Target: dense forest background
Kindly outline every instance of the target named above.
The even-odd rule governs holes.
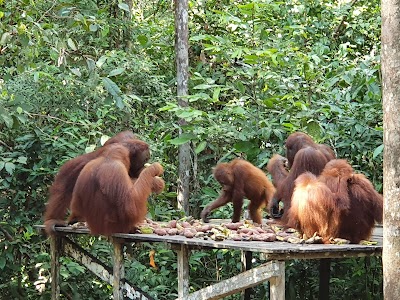
[[[179,144],[190,143],[192,151],[190,214],[198,219],[201,208],[218,195],[219,187],[211,175],[211,168],[218,162],[242,156],[261,168],[274,153],[284,153],[283,143],[292,131],[307,131],[316,141],[332,145],[338,157],[348,159],[357,171],[364,173],[374,184],[378,191],[382,192],[382,117],[380,69],[380,2],[360,0],[327,1],[305,0],[278,1],[274,0],[237,1],[229,0],[189,1],[190,57],[189,107],[178,107],[176,96],[173,2],[161,0],[134,1],[74,0],[49,1],[39,0],[0,0],[0,271],[0,299],[49,299],[49,242],[32,227],[41,223],[49,186],[62,163],[71,158],[100,146],[106,137],[129,128],[151,145],[152,161],[159,161],[165,168],[166,192],[149,200],[149,217],[155,220],[168,220],[184,216],[176,207],[177,161]],[[133,255],[125,261],[127,278],[158,299],[175,299],[177,286],[175,254],[161,245],[133,245]],[[379,257],[332,261],[331,299],[382,299],[382,271]],[[240,270],[240,253],[215,250],[207,252],[193,252],[190,261],[191,288],[198,289],[208,282],[226,278]],[[110,287],[89,274],[78,264],[66,257],[62,259],[62,294],[65,299],[112,299]],[[318,261],[287,261],[287,299],[316,299],[318,295]],[[81,238],[80,243],[107,261],[109,246],[101,237]],[[253,298],[259,299],[269,292],[266,284],[254,289]],[[213,212],[213,217],[230,218],[231,206]],[[157,269],[149,266],[149,253],[155,249]],[[225,299],[239,299],[234,295]]]

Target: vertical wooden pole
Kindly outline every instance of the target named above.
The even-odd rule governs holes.
[[[278,266],[278,270],[280,274],[281,275],[277,276],[271,277],[270,282],[270,300],[285,300],[285,261],[277,261]]]
[[[54,300],[59,300],[60,298],[60,287],[59,283],[60,265],[59,259],[61,254],[62,242],[61,237],[56,235],[53,235],[50,239],[51,262],[51,299]]]
[[[123,248],[123,243],[122,243],[117,239],[112,238],[112,241],[114,250],[113,255],[113,299],[116,300],[122,300],[124,299],[121,279],[125,278],[124,277],[124,271]]]
[[[252,252],[248,251],[241,251],[242,273],[243,272],[249,270],[252,268],[252,259],[253,257]],[[250,296],[252,292],[252,290],[253,289],[249,288],[243,291],[241,296],[242,300],[250,300]]]
[[[189,252],[190,252],[187,245],[186,245],[181,244],[179,249],[176,250],[177,254],[178,268],[178,298],[183,300],[184,299],[189,295]]]
[[[320,277],[319,282],[319,300],[329,300],[329,291],[330,271],[331,259],[329,258],[325,258],[327,259],[320,259],[319,273]]]

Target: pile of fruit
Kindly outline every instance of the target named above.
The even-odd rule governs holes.
[[[181,235],[187,238],[194,238],[209,239],[217,241],[229,240],[240,241],[255,241],[264,242],[283,241],[296,244],[305,243],[313,244],[314,243],[322,243],[321,238],[316,235],[305,240],[298,231],[290,228],[286,229],[279,225],[275,224],[265,224],[261,225],[252,223],[251,221],[245,220],[241,222],[233,223],[223,223],[219,224],[211,223],[203,223],[202,221],[189,217],[178,220],[172,220],[168,222],[157,222],[147,219],[137,227],[137,233],[148,234],[156,234],[161,236],[170,235]]]

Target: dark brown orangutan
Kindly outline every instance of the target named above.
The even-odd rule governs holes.
[[[264,172],[247,161],[240,159],[235,159],[228,163],[221,163],[216,166],[213,172],[215,179],[221,184],[222,188],[221,195],[214,201],[203,209],[201,213],[201,217],[204,222],[208,222],[208,216],[211,211],[228,203],[233,202],[233,213],[232,222],[239,222],[241,216],[244,196],[250,201],[248,208],[251,218],[255,223],[262,224],[262,209],[267,206],[275,191],[274,187]]]
[[[267,171],[271,174],[273,183],[276,188],[276,192],[269,206],[271,215],[276,218],[281,218],[281,222],[287,223],[287,211],[290,207],[290,202],[294,187],[294,182],[297,177],[305,172],[310,172],[316,175],[321,173],[327,162],[335,158],[335,154],[329,146],[315,143],[310,136],[299,132],[290,134],[286,142],[286,158],[280,155],[276,154],[271,158],[267,165]],[[279,202],[282,202],[284,207],[283,212],[279,211]],[[288,171],[287,167],[291,168]]]
[[[58,225],[62,226],[66,226],[65,218],[72,199],[72,194],[77,178],[79,174],[86,164],[101,155],[109,145],[116,143],[120,143],[128,149],[130,157],[130,166],[129,173],[131,178],[137,178],[143,168],[145,163],[149,160],[150,152],[148,144],[136,138],[134,134],[130,131],[124,131],[111,138],[100,148],[90,153],[84,154],[68,161],[60,168],[49,191],[49,198],[44,216],[45,229],[47,234],[54,234],[54,226]]]
[[[292,166],[296,155],[300,150],[307,147],[311,147],[315,149],[320,151],[326,158],[329,161],[336,158],[335,152],[328,145],[324,144],[319,144],[315,143],[313,139],[308,135],[304,133],[300,132],[296,132],[289,135],[285,143],[286,149],[286,157],[288,160],[288,165],[290,169]]]
[[[136,225],[144,220],[147,213],[147,200],[152,192],[160,193],[164,187],[164,183],[162,179],[157,177],[163,173],[163,167],[158,163],[154,163],[144,168],[140,173],[137,179],[133,180],[129,175],[130,164],[129,151],[126,147],[118,143],[110,145],[95,159],[87,163],[80,173],[76,181],[72,196],[71,207],[71,215],[68,222],[86,221],[91,233],[95,235],[110,235],[116,233],[129,233],[134,231]]]
[[[382,222],[383,208],[383,198],[374,188],[372,184],[364,175],[355,173],[352,167],[348,164],[346,160],[338,159],[329,161],[320,176],[316,177],[315,175],[308,172],[301,175],[295,180],[295,187],[292,198],[291,206],[288,212],[288,221],[287,226],[295,228],[304,234],[309,238],[316,233],[321,236],[324,243],[329,243],[332,238],[341,238],[346,239],[353,243],[358,243],[362,240],[368,240],[371,235],[375,222]]]

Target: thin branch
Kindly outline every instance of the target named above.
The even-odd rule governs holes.
[[[4,141],[0,140],[0,144],[4,146],[10,150],[12,150],[12,147],[6,144]]]
[[[84,125],[83,123],[79,123],[75,122],[67,121],[60,118],[48,115],[47,115],[32,113],[24,112],[27,114],[31,117],[34,116],[41,117],[45,118],[52,119],[60,121],[64,123],[76,125]]]
[[[7,240],[11,242],[13,241],[13,237],[3,228],[0,226],[0,230],[4,235]]]
[[[45,12],[42,15],[36,22],[36,23],[40,23],[45,16],[56,6],[58,2],[56,1],[54,1],[52,6]]]
[[[344,27],[344,23],[347,21],[348,15],[349,15],[351,10],[358,0],[352,0],[351,4],[350,2],[350,6],[349,10],[346,15],[343,16],[342,20],[338,25],[331,36],[335,39],[339,36],[341,32],[343,27]]]

